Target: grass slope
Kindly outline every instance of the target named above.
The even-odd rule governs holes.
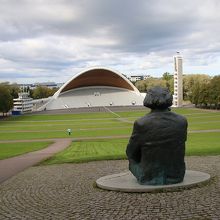
[[[189,156],[199,156],[216,155],[220,155],[220,133],[214,132],[212,133],[197,133],[189,134],[188,137],[186,148],[186,155]]]
[[[71,128],[73,132],[72,137],[76,138],[79,137],[92,137],[103,136],[126,135],[130,135],[134,120],[138,117],[130,115],[144,114],[141,112],[130,112],[129,117],[125,118],[103,118],[95,119],[91,118],[86,120],[82,119],[79,119],[71,121],[60,119],[55,121],[53,120],[37,121],[38,117],[33,115],[31,119],[29,115],[28,117],[33,121],[18,121],[8,120],[0,123],[0,140],[16,140],[29,139],[52,138],[63,138],[67,137],[66,129]],[[196,130],[207,130],[220,129],[220,113],[211,112],[207,112],[186,114],[190,110],[186,109],[185,117],[187,117],[189,126],[187,129],[191,131]],[[119,114],[129,114],[125,112]],[[89,116],[92,117],[92,114]],[[50,116],[47,117],[50,119]]]
[[[128,141],[127,139],[116,139],[112,140],[95,141],[91,141],[73,142],[71,146],[43,163],[44,164],[69,163],[75,163],[93,161],[97,160],[116,159],[126,159],[125,151]],[[206,133],[202,134],[198,133],[188,135],[188,140],[186,144],[186,156],[216,155],[220,155],[220,135],[217,133]]]
[[[71,128],[73,132],[71,136],[73,138],[88,137],[97,137],[126,135],[130,137],[134,121],[150,111],[147,109],[142,111],[118,112],[117,113],[120,117],[117,116],[108,112],[74,114],[58,115],[26,115],[11,117],[0,121],[0,140],[11,140],[34,139],[59,138],[64,138],[69,137],[66,129]],[[74,152],[75,158],[72,157],[72,149],[64,158],[66,159],[58,159],[57,162],[62,161],[81,161],[85,157],[76,153],[83,149],[85,155],[89,157],[87,160],[119,158],[125,158],[124,152],[127,140],[120,139],[115,142],[110,139],[102,142],[90,141],[92,142],[75,142],[73,146],[77,147],[76,152]],[[199,109],[181,108],[175,108],[173,111],[183,115],[188,119],[188,131],[198,130],[196,131],[220,129],[220,112],[212,112]],[[220,132],[215,132],[209,133],[197,133],[189,134],[187,145],[187,155],[208,155],[219,154],[220,142],[219,136]],[[19,146],[18,142],[15,146]],[[116,147],[117,151],[114,150]]]
[[[40,150],[47,147],[48,145],[52,143],[53,142],[32,142],[26,143],[28,142],[25,142],[21,143],[0,143],[0,159],[4,159],[16,156],[30,152]]]
[[[58,153],[53,157],[43,162],[43,164],[47,164],[68,163],[75,163],[93,161],[97,160],[124,159],[126,158],[125,151],[126,146],[127,144],[127,140],[125,139],[117,139],[113,140],[93,141],[86,142],[88,141],[74,142],[73,141],[72,145],[63,151]]]

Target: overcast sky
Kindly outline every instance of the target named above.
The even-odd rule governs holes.
[[[149,74],[153,76],[160,76],[167,71],[173,73],[173,55],[180,50],[184,60],[184,73],[205,73],[211,75],[220,75],[220,0],[92,0],[0,0],[0,82],[7,81],[20,83],[49,82],[64,82],[69,79],[75,74],[89,67],[100,66],[111,68],[127,75],[136,74]]]

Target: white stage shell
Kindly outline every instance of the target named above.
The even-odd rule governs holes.
[[[143,101],[144,97],[130,81],[124,76],[120,73],[115,71],[108,68],[98,67],[100,68],[91,68],[81,72],[74,76],[68,81],[55,93],[51,99],[47,104],[43,106],[41,110],[47,110],[62,109],[71,108],[90,107],[113,106],[122,106],[143,105]]]

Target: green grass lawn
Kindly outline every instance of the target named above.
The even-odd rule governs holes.
[[[69,137],[66,129],[71,128],[73,132],[71,136],[72,138],[93,137],[115,136],[124,135],[130,136],[132,129],[134,120],[144,115],[150,111],[147,108],[146,110],[125,112],[116,112],[120,117],[117,116],[108,112],[88,113],[75,114],[57,115],[26,115],[10,117],[0,121],[0,140],[15,140],[61,138]],[[187,118],[189,124],[188,129],[190,131],[211,130],[220,129],[220,112],[212,112],[199,109],[181,108],[174,108],[173,111],[183,115]],[[220,133],[216,131],[215,133],[198,133],[189,134],[187,145],[187,155],[208,155],[219,154],[220,142],[218,137]],[[91,152],[87,154],[91,160],[105,158],[123,157],[124,153],[116,152],[111,148],[122,149],[123,152],[127,140],[120,139],[119,143],[115,143],[110,140],[99,142],[92,141],[88,142],[76,142],[79,149],[84,149],[85,144],[89,150],[91,147]],[[99,156],[99,149],[101,145],[105,149],[112,149],[106,153],[102,148],[102,154]],[[77,153],[78,161],[83,160]],[[68,157],[71,162],[72,160],[71,152]],[[97,144],[97,150],[93,149]],[[16,146],[20,146],[17,143]],[[122,146],[121,148],[117,146]]]
[[[87,113],[86,116],[88,118],[80,118],[80,115],[67,115],[67,119],[65,119],[64,115],[57,115],[55,120],[53,115],[47,115],[47,121],[44,115],[31,115],[33,116],[27,115],[28,121],[25,117],[27,116],[13,117],[11,119],[0,121],[0,140],[16,140],[29,139],[52,138],[63,138],[67,137],[66,129],[71,128],[73,132],[72,137],[76,138],[79,137],[89,137],[123,135],[130,135],[132,128],[134,120],[146,113],[142,111],[135,112],[118,112],[124,118],[119,118],[112,114],[106,113],[105,117],[101,118],[103,115],[103,113]],[[192,109],[190,114],[190,109],[175,109],[175,111],[183,113],[187,117],[189,126],[187,130],[207,130],[220,129],[220,113],[212,112],[206,112],[202,110],[194,110]]]
[[[5,159],[7,158],[16,156],[30,152],[35,151],[42,149],[46,147],[53,142],[24,142],[22,143],[0,143],[0,161],[1,159]]]
[[[63,151],[57,154],[53,157],[42,163],[45,164],[70,163],[75,163],[93,161],[98,160],[126,159],[125,151],[129,139],[113,139],[115,140],[108,139],[110,140],[94,141],[89,141],[73,142],[72,145]],[[188,135],[188,140],[186,144],[186,155],[191,156],[220,155],[220,137],[219,133],[197,133]]]
[[[127,140],[125,139],[117,139],[113,140],[109,139],[111,140],[107,140],[87,141],[73,142],[72,145],[63,151],[57,154],[53,157],[42,163],[45,164],[67,163],[75,163],[92,161],[99,160],[121,159],[125,159],[126,158],[125,153],[125,147],[127,144]]]
[[[64,120],[68,121],[69,120],[82,120],[91,119],[108,118],[112,118],[117,117],[113,114],[108,112],[91,112],[89,113],[70,114],[58,114],[52,115],[54,114],[48,115],[41,115],[33,114],[35,115],[29,114],[30,115],[13,116],[9,118],[7,118],[3,121],[34,121],[49,121]]]
[[[121,127],[123,128],[117,127],[112,127],[112,129],[107,129],[104,127],[97,130],[80,130],[74,127],[66,127],[66,128],[59,131],[50,130],[46,130],[42,129],[42,131],[32,132],[15,132],[17,131],[11,132],[0,132],[0,140],[17,140],[30,139],[34,139],[61,138],[65,138],[69,137],[67,133],[67,128],[71,128],[73,132],[72,133],[71,137],[75,138],[88,137],[112,136],[123,135],[127,135],[131,133],[131,129],[132,127],[131,126],[127,128]]]
[[[189,156],[195,156],[195,155],[199,156],[216,155],[220,155],[220,133],[214,132],[212,133],[197,133],[189,134],[186,146],[186,155]]]

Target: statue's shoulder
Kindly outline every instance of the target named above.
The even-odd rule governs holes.
[[[176,120],[181,121],[183,123],[187,123],[187,120],[185,116],[178,114],[174,112],[169,112],[173,115],[172,116],[176,118]]]
[[[140,118],[139,118],[135,121],[135,125],[138,127],[140,127],[145,126],[148,122],[152,120],[152,116],[148,114],[146,114],[146,115]]]

